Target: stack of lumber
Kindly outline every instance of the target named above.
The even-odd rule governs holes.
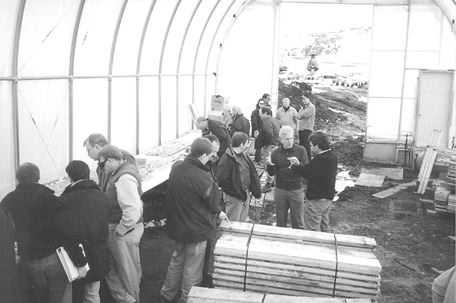
[[[450,162],[446,179],[446,184],[447,188],[450,192],[449,196],[448,197],[448,203],[447,208],[449,211],[456,212],[456,197],[455,193],[456,185],[456,156],[452,156]]]
[[[448,197],[448,201],[447,210],[451,211],[452,212],[456,212],[456,195],[454,194],[450,194]]]
[[[448,188],[453,194],[455,193],[456,183],[456,156],[452,156],[451,159],[448,169],[447,178],[446,176],[446,181]]]
[[[455,194],[456,172],[456,156],[452,156],[450,163],[448,167],[448,172],[444,183],[438,186],[434,194],[434,207],[436,211],[443,212],[456,212],[456,198]]]
[[[430,143],[426,149],[422,164],[420,170],[418,177],[419,185],[418,183],[418,188],[417,192],[420,194],[424,194],[426,190],[435,160],[437,155],[437,151],[434,147],[439,143],[441,139],[442,131],[434,129],[430,139]]]
[[[376,246],[375,240],[367,237],[325,233],[235,222],[221,224],[222,234],[215,247],[213,281],[215,287],[219,288],[245,290],[267,293],[297,296],[363,298],[380,296],[380,279],[381,266],[373,252]]]
[[[438,186],[434,194],[434,207],[436,211],[445,211],[447,210],[448,202],[448,196],[450,195],[450,191],[444,186]]]
[[[244,292],[236,290],[231,290],[213,289],[197,287],[192,287],[188,297],[188,303],[266,303],[371,303],[371,299],[346,299],[336,298],[294,297],[282,295],[264,294],[249,292]]]

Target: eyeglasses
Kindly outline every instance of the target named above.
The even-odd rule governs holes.
[[[103,161],[101,161],[98,163],[98,167],[102,169],[104,168],[105,164],[109,159],[110,158],[107,158]]]

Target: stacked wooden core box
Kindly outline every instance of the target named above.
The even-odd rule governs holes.
[[[244,292],[237,290],[232,290],[212,289],[197,287],[192,287],[188,297],[188,303],[373,303],[370,299],[365,298],[361,299],[328,298],[302,297],[268,294],[269,293],[263,294],[251,292]]]
[[[215,288],[235,289],[265,293],[299,296],[356,298],[374,298],[380,295],[380,279],[381,266],[374,253],[376,243],[374,239],[366,237],[326,233],[237,222],[224,222],[221,227],[222,233],[215,247],[214,254],[214,263],[213,282]]]

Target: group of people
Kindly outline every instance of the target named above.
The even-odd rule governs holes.
[[[288,210],[291,215],[291,226],[295,228],[328,231],[329,225],[328,215],[334,193],[337,158],[331,150],[326,136],[320,132],[312,132],[315,109],[311,103],[298,111],[291,106],[289,99],[284,99],[274,119],[269,103],[269,95],[265,94],[258,102],[250,123],[237,106],[232,107],[230,113],[232,117],[230,124],[201,117],[196,120],[196,127],[202,130],[202,137],[195,139],[186,158],[173,164],[169,177],[166,198],[168,237],[176,242],[166,277],[160,293],[162,302],[186,302],[191,286],[200,284],[207,273],[208,256],[213,248],[217,223],[222,220],[247,222],[251,197],[260,198],[263,190],[255,162],[262,161],[270,182],[275,182],[274,200],[276,204],[277,226],[287,226]],[[90,168],[84,161],[74,160],[67,165],[66,171],[71,182],[59,197],[49,188],[39,183],[40,175],[39,168],[33,163],[23,163],[16,172],[18,187],[5,197],[0,205],[1,210],[15,228],[15,239],[17,243],[19,295],[27,302],[99,302],[100,281],[105,281],[115,302],[139,302],[139,288],[141,277],[141,264],[139,252],[139,243],[144,230],[141,181],[134,156],[110,144],[102,134],[92,134],[83,142],[88,154],[97,163],[98,184],[90,180]],[[58,247],[64,247],[79,271],[79,279],[69,283],[56,253]],[[261,157],[253,160],[247,155],[252,135],[255,139],[255,146]],[[296,144],[297,137],[305,138]],[[6,230],[12,236],[13,228]],[[308,123],[300,123],[307,118]],[[85,270],[87,262],[90,270]]]
[[[189,154],[185,159],[174,164],[169,177],[167,194],[168,236],[175,241],[175,249],[172,255],[166,278],[161,291],[161,302],[186,302],[191,286],[200,284],[207,273],[204,269],[208,254],[213,246],[217,220],[247,222],[251,197],[260,198],[263,191],[260,184],[260,178],[255,163],[247,154],[251,140],[247,120],[242,116],[241,122],[237,123],[239,111],[233,106],[231,124],[201,117],[196,120],[196,127],[202,131],[203,136],[192,143]],[[254,159],[264,163],[265,172],[271,179],[275,176],[275,187],[274,198],[276,206],[277,226],[287,227],[288,210],[290,210],[292,228],[297,228],[322,231],[329,231],[329,212],[334,194],[335,179],[337,171],[337,158],[330,148],[328,140],[323,132],[313,132],[308,136],[309,156],[305,147],[294,143],[298,119],[309,118],[306,109],[315,115],[315,108],[310,104],[299,112],[292,108],[288,99],[283,100],[283,106],[273,119],[268,97],[266,93],[258,102],[256,110],[252,114],[252,135],[260,145],[255,147],[260,150],[261,159]],[[308,123],[303,126],[303,131],[310,127]],[[307,187],[307,200],[305,196],[305,187]]]
[[[17,187],[3,199],[0,205],[2,224],[10,227],[6,243],[2,250],[2,264],[9,264],[6,271],[0,273],[2,290],[0,294],[2,302],[24,302],[43,303],[100,302],[100,281],[105,281],[113,298],[118,302],[139,303],[141,268],[139,252],[139,244],[144,228],[142,220],[143,206],[141,199],[141,181],[134,157],[127,152],[109,144],[102,134],[92,134],[84,142],[88,155],[97,162],[98,185],[90,177],[90,169],[86,162],[75,160],[71,161],[66,168],[70,183],[60,196],[56,196],[53,190],[39,183],[41,170],[33,163],[24,163],[16,170]],[[56,250],[63,247],[78,270],[79,279],[69,282]],[[17,252],[10,250],[14,239],[17,243]]]

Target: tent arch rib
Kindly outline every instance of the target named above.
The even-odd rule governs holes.
[[[280,26],[286,19],[282,13],[287,5],[370,6],[375,10],[392,11],[407,7],[407,21],[407,28],[401,49],[376,49],[372,43],[369,67],[375,59],[376,67],[389,58],[403,62],[403,70],[395,70],[395,87],[385,94],[378,88],[367,98],[371,112],[383,101],[401,111],[392,118],[398,127],[388,125],[383,138],[377,129],[366,131],[366,138],[389,141],[397,147],[402,144],[404,131],[415,133],[410,116],[403,109],[419,111],[412,92],[416,74],[426,69],[455,71],[456,57],[452,58],[449,50],[456,48],[456,4],[453,0],[173,0],[12,0],[0,4],[0,17],[13,25],[0,35],[7,38],[9,58],[0,61],[8,66],[0,76],[0,84],[4,84],[8,114],[8,157],[11,167],[7,168],[8,185],[0,184],[0,198],[14,181],[14,170],[24,161],[34,162],[43,167],[43,176],[55,176],[67,161],[75,159],[90,161],[79,141],[90,131],[103,133],[110,141],[136,155],[181,136],[194,129],[192,114],[208,115],[211,95],[222,95],[233,104],[254,102],[264,93],[270,93],[275,101],[278,82],[278,66],[282,32]],[[435,44],[428,47],[418,40],[421,36],[419,18],[423,15],[436,34],[440,30],[440,38],[427,38]],[[87,115],[87,119],[99,118],[94,125],[84,125],[85,109],[94,111]],[[46,113],[36,104],[47,101],[53,105],[52,110]],[[382,78],[377,74],[369,79],[369,89]],[[28,141],[37,143],[36,152],[27,146]],[[456,112],[453,107],[449,120],[455,122]],[[454,76],[452,100],[455,101],[456,80]],[[382,36],[389,25],[383,20]],[[118,134],[125,124],[128,134]],[[193,105],[196,113],[190,113],[188,105]],[[244,112],[251,104],[241,104]],[[60,150],[52,144],[62,142]],[[456,127],[452,127],[449,137],[453,136]],[[419,65],[423,59],[430,62]],[[37,139],[36,134],[45,136]],[[44,178],[43,182],[53,181]]]

